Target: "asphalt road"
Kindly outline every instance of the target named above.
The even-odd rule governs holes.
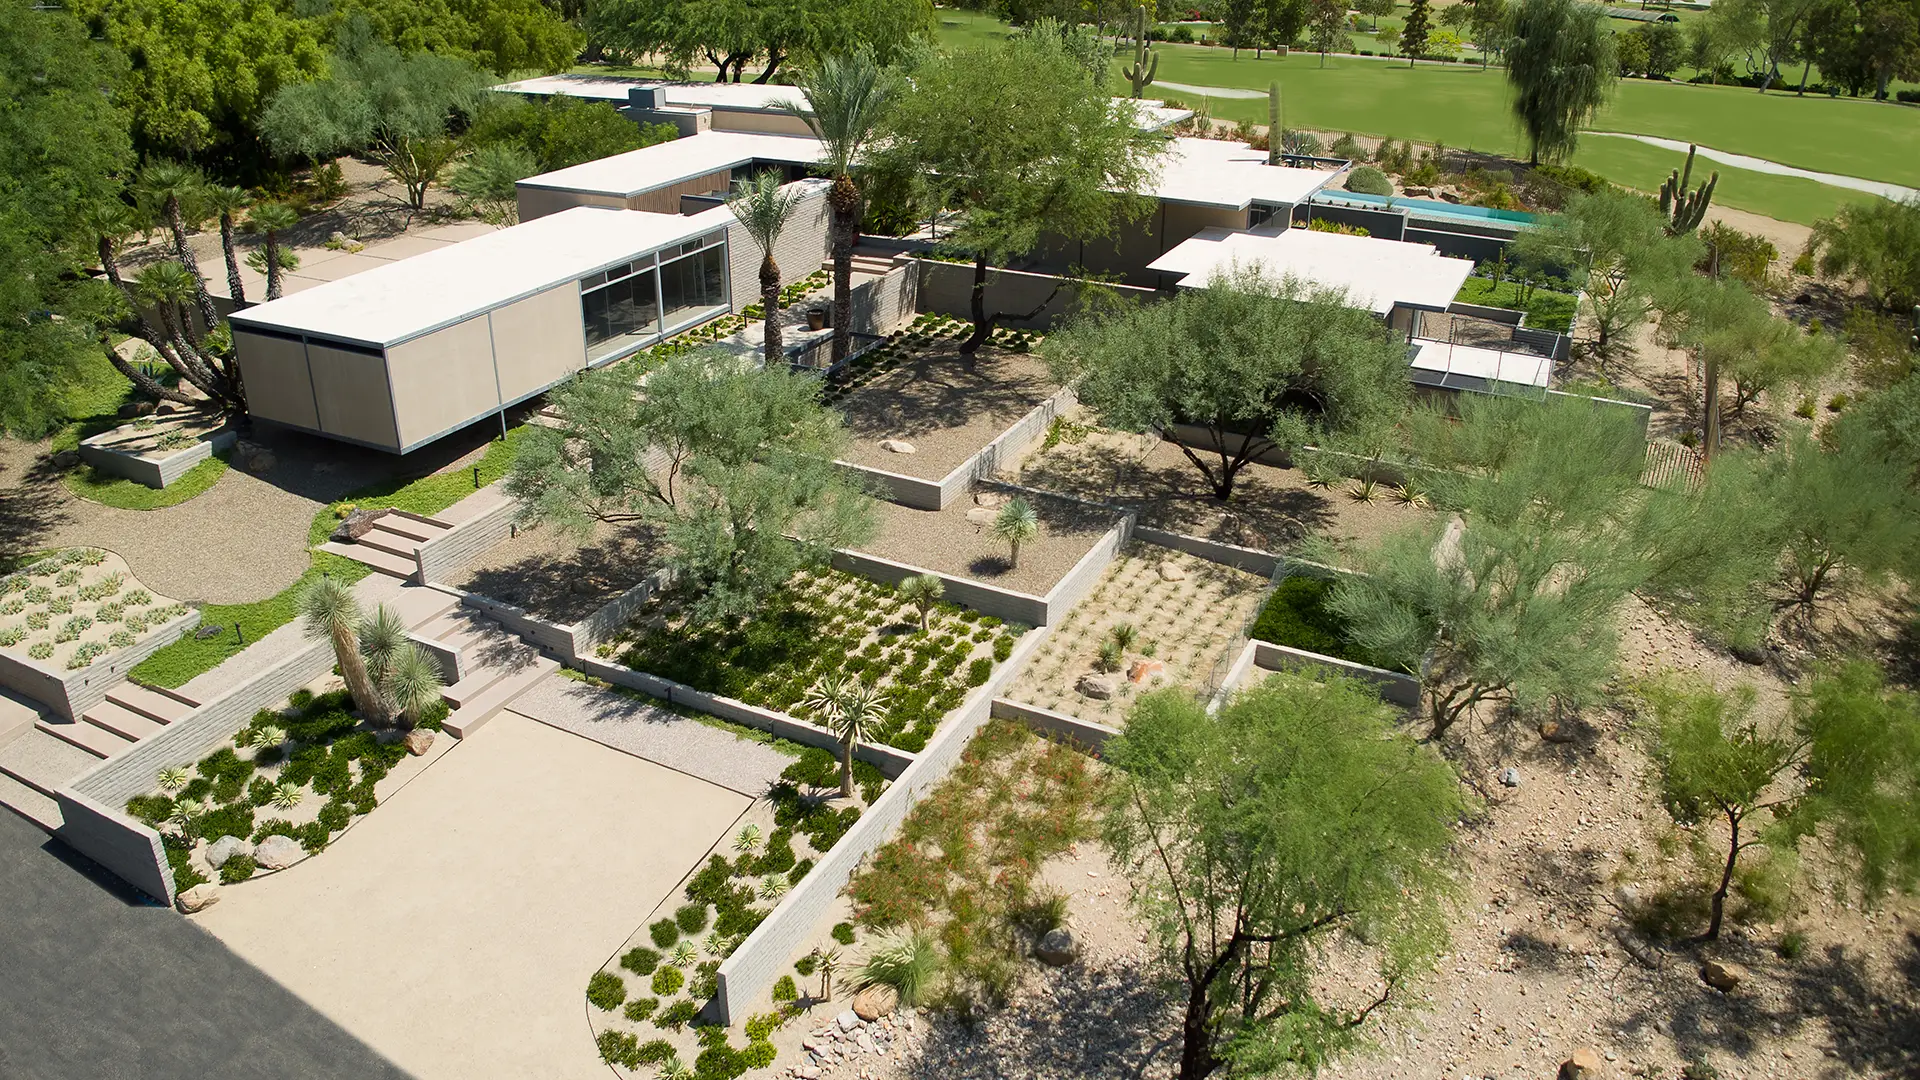
[[[0,809],[0,1076],[12,1080],[236,1080],[240,1078],[325,1078],[395,1080],[408,1076],[185,919],[156,905],[9,812]],[[368,927],[368,947],[393,947],[392,928]]]

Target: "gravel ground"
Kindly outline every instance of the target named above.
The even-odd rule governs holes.
[[[885,558],[934,571],[970,578],[1005,589],[1044,597],[1094,545],[1095,541],[1119,521],[1118,514],[1059,499],[1030,499],[1042,523],[1039,537],[1022,546],[1018,566],[1008,564],[1009,546],[992,535],[990,519],[979,524],[967,518],[977,508],[972,501],[963,501],[938,512],[917,510],[885,502],[878,503],[879,531],[873,541],[857,549]]]
[[[1431,520],[1430,512],[1396,504],[1383,494],[1372,503],[1358,502],[1341,489],[1319,490],[1307,486],[1302,472],[1251,462],[1242,468],[1229,502],[1216,500],[1202,475],[1176,443],[1096,428],[1079,442],[1063,442],[1028,456],[1018,476],[1023,485],[1139,508],[1141,524],[1271,551],[1287,550],[1312,534],[1322,536],[1342,545],[1363,545],[1395,529]],[[1201,458],[1217,469],[1217,455],[1201,454]],[[1084,422],[1089,418],[1077,409],[1071,418]]]
[[[923,479],[940,480],[1057,390],[1040,358],[983,347],[972,372],[951,346],[938,352],[924,353],[877,378],[838,404],[855,441],[842,460]],[[905,440],[916,448],[912,455],[881,450],[878,442],[890,438]]]
[[[566,625],[583,619],[643,580],[656,566],[657,547],[651,534],[641,527],[600,524],[585,542],[552,525],[520,526],[516,536],[501,541],[457,574],[449,584],[502,601]]]
[[[793,759],[766,744],[755,742],[628,695],[568,678],[549,678],[513,702],[511,711],[753,798],[762,797]]]

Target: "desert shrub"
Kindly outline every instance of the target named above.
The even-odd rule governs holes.
[[[624,1010],[624,1014],[628,1020],[638,1022],[644,1022],[656,1011],[659,1005],[659,999],[651,997],[633,999],[627,1003]]]
[[[675,967],[659,967],[651,977],[651,990],[655,995],[666,997],[676,993],[685,985],[685,974]]]
[[[671,947],[680,938],[680,931],[678,925],[670,918],[663,918],[649,925],[649,936],[654,945],[663,949]]]
[[[841,922],[833,926],[830,933],[834,940],[843,946],[850,946],[854,943],[855,937],[854,929],[851,923]]]
[[[810,978],[818,968],[818,956],[814,954],[809,954],[795,961],[794,966],[795,972],[803,978]]]
[[[247,880],[254,874],[257,868],[256,862],[250,854],[236,853],[228,858],[219,869],[220,877],[223,883],[232,884]]]
[[[690,879],[684,891],[687,898],[692,901],[718,906],[727,893],[733,873],[732,866],[725,857],[716,854],[711,856],[707,864]]]
[[[754,859],[752,873],[756,875],[783,874],[792,868],[796,860],[791,841],[793,833],[791,829],[783,827],[775,830],[768,838],[760,855]],[[699,929],[704,929],[704,922]]]
[[[190,862],[191,843],[167,834],[162,834],[163,850],[169,864],[176,890],[182,892],[207,882],[208,878],[194,867]]]
[[[623,980],[618,974],[605,970],[596,972],[591,978],[587,990],[587,999],[590,1004],[603,1011],[612,1011],[627,999],[627,989]]]
[[[343,829],[351,822],[353,814],[350,807],[336,798],[327,802],[317,816],[318,822],[331,832]]]
[[[690,903],[677,909],[674,915],[675,922],[682,933],[690,935],[705,930],[708,920],[707,905],[703,903]]]
[[[908,931],[890,935],[877,944],[862,963],[859,974],[859,981],[867,985],[879,984],[891,987],[897,992],[902,1003],[909,1006],[918,1004],[930,988],[939,971],[942,962],[933,937],[921,931]]]
[[[1296,575],[1283,581],[1264,605],[1252,628],[1251,636],[1257,639],[1371,666],[1383,666],[1375,655],[1349,640],[1343,621],[1325,605],[1333,583],[1323,579]]]
[[[681,999],[659,1012],[654,1023],[668,1030],[678,1030],[697,1017],[700,1008],[690,999]]]
[[[196,834],[210,842],[224,836],[229,835],[245,839],[250,836],[254,828],[254,808],[243,803],[238,803],[215,808],[200,816],[194,823],[194,830]]]
[[[1765,289],[1770,282],[1770,267],[1779,254],[1775,245],[1759,234],[1747,233],[1718,222],[1712,222],[1699,231],[1700,238],[1717,253],[1719,270],[1724,275],[1730,276],[1756,289]],[[1706,269],[1711,256],[1703,256],[1699,269]]]
[[[634,1034],[612,1030],[601,1031],[596,1040],[600,1055],[604,1061],[610,1064],[623,1066],[629,1069],[637,1069],[640,1065],[638,1038]]]
[[[1349,174],[1345,183],[1346,190],[1378,196],[1390,196],[1393,192],[1392,184],[1384,172],[1375,166],[1363,165],[1354,168]]]
[[[1036,892],[1013,905],[1009,912],[1010,921],[1022,932],[1036,939],[1055,929],[1065,925],[1068,913],[1069,897],[1063,893],[1048,889]]]
[[[54,650],[53,643],[44,640],[35,643],[29,647],[28,654],[30,658],[37,660],[45,660],[52,657]]]
[[[138,795],[129,799],[126,804],[126,810],[129,815],[150,825],[154,825],[164,822],[173,812],[174,800],[164,795]]]
[[[797,1001],[799,995],[796,983],[791,975],[782,975],[776,982],[771,991],[772,1001],[778,1004],[783,1004]]]
[[[17,627],[8,627],[0,631],[0,647],[11,647],[16,645],[25,638],[25,632],[23,628]]]
[[[752,932],[765,918],[767,913],[749,908],[736,907],[721,912],[715,923],[715,931],[725,936],[742,937]]]
[[[789,882],[796,886],[814,866],[814,859],[800,859],[788,873]]]
[[[621,956],[621,966],[641,976],[651,975],[659,965],[660,954],[654,950],[643,947],[636,947]]]
[[[748,1045],[738,1056],[748,1069],[763,1069],[772,1065],[777,1057],[777,1051],[771,1042],[763,1039],[751,1040]]]
[[[707,1047],[700,1052],[695,1063],[695,1080],[729,1080],[745,1072],[748,1066],[741,1051],[721,1043]]]
[[[1365,149],[1351,133],[1346,133],[1337,138],[1330,146],[1330,152],[1333,156],[1355,161],[1364,161],[1367,156]]]
[[[639,1047],[638,1064],[658,1065],[667,1061],[675,1056],[675,1051],[671,1043],[663,1039],[653,1039]]]

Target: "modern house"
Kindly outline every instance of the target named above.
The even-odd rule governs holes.
[[[517,183],[517,202],[520,219],[526,222],[576,205],[614,207],[665,214],[695,212],[720,204],[737,175],[742,178],[770,170],[779,172],[790,181],[803,178],[824,156],[819,140],[809,136],[710,131],[527,178]]]

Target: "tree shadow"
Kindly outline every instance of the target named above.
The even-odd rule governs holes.
[[[569,550],[553,551],[552,536],[541,536],[539,530],[522,530],[506,543],[510,561],[477,569],[468,576],[464,588],[568,625],[590,615],[641,582],[658,564],[661,548],[657,531],[633,526],[597,536]],[[511,556],[517,539],[534,539],[534,544],[521,543],[524,553]]]
[[[1873,986],[1864,976],[1860,964],[1849,957],[1845,946],[1831,945],[1822,957],[1798,961],[1788,977],[1788,998],[1796,1010],[1825,1018],[1835,1033],[1830,1051],[1839,1064],[1831,1071],[1848,1076],[1876,1074],[1912,1077],[1920,1074],[1920,932],[1908,931],[1900,944],[1894,986]]]
[[[858,440],[926,438],[936,432],[963,427],[980,417],[999,418],[1009,425],[1044,401],[1056,389],[1038,358],[983,350],[971,371],[951,349],[915,357],[857,389],[837,403],[850,433]],[[981,441],[982,446],[1000,433],[996,431]]]

